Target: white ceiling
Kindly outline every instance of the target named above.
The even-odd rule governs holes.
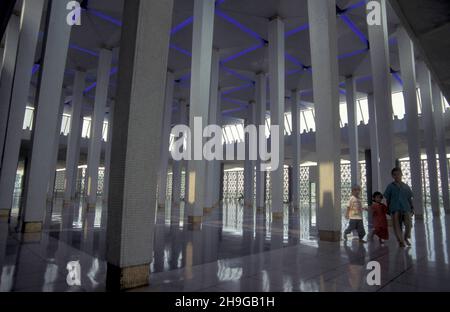
[[[266,41],[267,37],[269,19],[274,16],[280,16],[285,21],[285,31],[289,32],[308,23],[306,0],[225,0],[217,8],[224,14],[216,14],[214,29],[214,47],[219,49],[222,60],[261,43],[255,36],[256,34]],[[88,0],[88,11],[82,11],[82,25],[74,27],[72,32],[65,79],[66,94],[70,96],[73,79],[73,71],[80,67],[88,70],[88,84],[95,83],[98,58],[95,54],[103,47],[114,48],[113,66],[117,66],[120,46],[120,24],[123,0]],[[287,91],[295,88],[306,91],[303,96],[304,105],[311,105],[312,99],[311,73],[299,66],[293,58],[308,67],[311,63],[309,44],[309,31],[305,29],[286,38],[286,51],[291,57],[286,59],[286,86]],[[256,72],[268,70],[267,57],[267,47],[263,45],[259,48],[225,63],[220,75],[220,87],[224,93],[251,83],[228,72],[227,68],[253,81]],[[191,44],[192,38],[192,22],[174,34],[171,39],[172,45],[182,49],[184,53],[174,48],[170,49],[168,68],[175,72],[176,80],[183,78],[177,85],[175,97],[189,99],[189,83],[190,59]],[[353,56],[339,60],[340,79],[344,82],[344,76],[353,75],[359,78],[357,85],[358,92],[367,93],[372,89],[369,53],[367,50]],[[339,16],[337,22],[339,56],[366,49],[367,46]],[[254,87],[251,86],[225,95],[222,104],[222,111],[241,109],[239,103],[246,103],[254,98]],[[175,0],[172,25],[175,27],[193,15],[193,0]],[[356,26],[363,35],[368,38],[364,6],[359,6],[345,14]],[[390,44],[391,66],[395,71],[399,70],[397,47],[394,40]],[[393,34],[399,22],[390,6],[388,11],[389,33]],[[361,0],[337,0],[337,6],[342,10],[362,2]],[[112,75],[109,95],[112,100],[115,96],[116,75]],[[253,37],[222,16],[226,16],[254,33]],[[86,94],[87,106],[92,106],[95,88]],[[392,77],[393,90],[399,90],[402,86]],[[243,110],[227,115],[239,118],[245,115]],[[34,75],[33,83],[36,84],[38,75]],[[18,1],[17,10],[21,8],[21,1]],[[41,57],[38,51],[36,61]]]

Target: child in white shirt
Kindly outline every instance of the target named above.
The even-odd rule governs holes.
[[[363,210],[368,210],[365,208],[363,208],[360,198],[361,187],[358,185],[352,186],[352,195],[349,201],[349,205],[348,205],[345,217],[350,220],[347,228],[344,232],[344,241],[347,241],[347,235],[353,231],[353,230],[357,230],[360,243],[367,243],[363,239],[366,234],[364,227],[363,220]]]

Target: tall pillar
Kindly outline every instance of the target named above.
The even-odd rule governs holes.
[[[301,145],[301,134],[300,119],[299,94],[298,90],[293,90],[291,93],[291,104],[292,132],[291,136],[292,156],[293,161],[292,162],[292,200],[294,209],[298,209],[300,206],[300,167]]]
[[[100,51],[97,75],[97,81],[95,99],[94,110],[91,119],[91,130],[89,144],[87,164],[87,186],[88,208],[94,208],[96,204],[98,183],[98,173],[100,161],[102,144],[104,117],[105,119],[105,111],[108,95],[108,90],[110,78],[110,73],[112,57],[112,50],[103,49]]]
[[[373,192],[378,191],[383,193],[384,191],[381,184],[380,179],[379,149],[378,134],[377,118],[375,100],[373,93],[369,93],[368,96],[369,123],[370,148],[371,152],[371,157],[372,179],[372,186]]]
[[[48,140],[61,132],[57,128],[58,118],[63,118],[59,114],[61,103],[61,98],[71,27],[66,22],[67,11],[66,4],[60,1],[51,1],[50,16],[47,32],[41,76],[39,87],[37,111],[35,115],[34,128],[32,135],[32,143],[31,158],[28,177],[28,185],[25,197],[25,209],[23,231],[28,232],[41,231],[46,210],[47,192],[49,186],[50,174],[54,174],[55,168],[52,162],[52,152],[55,153],[54,146],[59,146],[59,138],[54,140]]]
[[[3,149],[5,140],[5,136],[10,106],[11,89],[12,87],[14,76],[14,71],[16,63],[17,50],[19,37],[19,17],[15,15],[12,15],[8,24],[5,37],[5,46],[3,58],[3,64],[1,69],[0,84],[0,158],[3,153]],[[2,164],[0,160],[0,169]]]
[[[373,81],[374,95],[376,107],[377,120],[383,120],[383,127],[378,127],[377,131],[379,142],[380,174],[381,187],[386,187],[392,180],[391,175],[391,171],[394,166],[393,126],[392,96],[388,39],[388,28],[386,6],[386,0],[374,0],[380,4],[381,12],[381,25],[372,25],[368,26],[370,49],[371,64]]]
[[[104,176],[102,201],[106,204],[108,199],[109,193],[109,179],[110,171],[111,149],[111,140],[112,132],[114,121],[114,101],[111,101],[109,108],[108,115],[108,125],[107,140],[105,150]]]
[[[110,174],[110,192],[108,202],[107,235],[108,247],[106,256],[107,264],[107,288],[112,290],[132,288],[147,285],[149,281],[150,263],[152,259],[156,206],[157,168],[159,164],[160,138],[162,123],[170,30],[172,16],[173,0],[136,0],[134,1],[124,1],[123,23],[119,64],[118,89],[114,111],[114,124],[112,138],[111,169]]]
[[[171,199],[173,207],[179,207],[181,198],[182,171],[183,164],[183,160],[178,161],[172,160],[172,170],[173,174],[172,189],[172,199]],[[181,124],[186,124],[187,116],[187,108],[186,104],[184,100],[180,99],[179,102],[179,117],[178,124],[183,125]],[[177,140],[181,138],[178,136]]]
[[[219,206],[221,198],[220,197],[221,187],[222,183],[221,179],[223,178],[221,174],[221,169],[222,161],[219,160],[214,162],[215,179],[216,183],[214,184],[215,186],[213,205],[213,207],[218,206]],[[221,100],[221,92],[219,88],[217,95],[217,101],[216,120],[216,124],[221,127],[222,127],[222,121]],[[223,147],[224,142],[222,136],[220,138],[220,143]]]
[[[259,141],[265,134],[265,130],[260,131],[260,126],[265,126],[266,111],[267,97],[267,92],[266,75],[263,73],[258,73],[256,77],[255,91],[256,93],[255,97],[256,99],[256,117],[255,124],[258,128],[258,151],[261,150],[260,142]],[[265,205],[265,178],[266,172],[260,170],[261,162],[261,158],[259,152],[256,163],[256,206],[257,210],[261,210]]]
[[[398,28],[397,33],[398,47],[400,56],[399,59],[403,82],[403,93],[406,113],[405,116],[407,127],[407,134],[408,150],[410,162],[410,166],[412,189],[414,197],[415,207],[415,219],[423,219],[423,206],[422,183],[421,157],[420,146],[420,136],[418,116],[418,108],[416,86],[416,74],[414,50],[413,44],[404,28]]]
[[[359,159],[359,149],[357,113],[357,101],[356,82],[353,76],[351,76],[346,78],[346,99],[348,119],[348,133],[349,147],[351,174],[351,181],[352,185],[360,184]]]
[[[245,132],[245,149],[244,172],[244,207],[253,207],[254,182],[254,161],[250,159],[251,155],[252,154],[250,150],[255,148],[251,144],[250,140],[251,136],[249,132]],[[255,102],[250,102],[248,106],[247,113],[247,117],[245,120],[245,126],[253,125],[255,122]]]
[[[434,216],[439,216],[440,214],[438,185],[437,174],[436,149],[435,144],[435,129],[433,117],[433,102],[431,80],[431,75],[425,63],[421,61],[422,62],[418,62],[418,78],[420,89],[424,127],[424,133],[426,138],[425,143],[425,147],[427,156],[428,172],[430,191],[431,205],[432,211]]]
[[[209,125],[216,125],[217,123],[218,99],[218,95],[220,66],[220,56],[218,50],[214,50],[212,56],[211,78],[210,93],[209,113],[208,122]],[[214,205],[214,197],[216,186],[219,182],[215,169],[217,166],[217,160],[211,160],[206,162],[206,170],[207,178],[205,198],[205,212],[211,211]],[[221,137],[216,139],[220,139],[221,142]],[[219,134],[222,136],[222,133]]]
[[[366,183],[366,189],[367,205],[370,206],[372,205],[372,195],[374,192],[372,186],[372,159],[371,150],[366,148],[365,153],[365,161]],[[368,217],[368,228],[371,229],[373,228],[373,214],[369,212]]]
[[[83,121],[82,111],[83,101],[83,91],[85,86],[86,72],[82,71],[76,71],[75,75],[72,98],[71,109],[70,130],[68,138],[66,157],[66,165],[65,186],[64,203],[68,204],[75,198],[76,186],[80,149],[81,133]]]
[[[191,79],[190,104],[190,126],[193,130],[191,134],[190,150],[192,159],[188,163],[189,186],[188,201],[188,221],[194,228],[201,224],[203,213],[206,176],[206,162],[202,156],[203,148],[194,146],[195,142],[203,142],[202,139],[203,126],[207,124],[210,95],[213,33],[214,25],[214,12],[215,0],[195,0],[194,5],[194,16],[192,50]],[[198,125],[200,120],[203,125]]]
[[[62,121],[65,103],[64,104],[65,97],[63,89],[60,102],[60,106],[57,114],[57,123],[54,135],[54,139],[52,147],[51,159],[49,167],[49,179],[47,191],[47,201],[52,202],[53,200],[55,188],[56,173],[59,153],[61,130]]]
[[[278,219],[283,219],[283,211],[284,203],[283,199],[284,161],[284,119],[285,97],[285,47],[284,24],[281,18],[277,17],[269,22],[269,77],[270,99],[271,122],[271,126],[279,126],[279,131],[278,136],[271,135],[269,140],[278,140],[279,144],[279,164],[276,170],[271,169],[272,201],[272,217]]]
[[[318,161],[318,179],[317,183],[318,199],[317,225],[320,239],[326,241],[339,241],[341,226],[341,210],[340,155],[339,101],[338,83],[337,45],[336,14],[335,1],[323,0],[308,0],[308,11],[310,24],[311,50],[313,75],[314,104],[316,116],[316,153]]]
[[[440,173],[443,202],[444,209],[446,214],[450,213],[449,185],[448,170],[448,166],[446,146],[445,132],[443,116],[442,103],[442,94],[437,83],[433,83],[432,91],[433,93],[434,119],[435,120],[437,144],[439,157],[439,169]]]
[[[159,167],[158,182],[158,207],[163,208],[165,207],[166,199],[167,177],[168,173],[169,155],[169,147],[171,127],[172,111],[173,98],[174,90],[174,78],[173,73],[169,71],[167,74],[166,83],[165,95],[164,112],[161,136],[160,163]]]
[[[0,210],[7,210],[11,209],[16,174],[21,144],[21,136],[25,109],[27,104],[35,54],[37,47],[38,36],[45,0],[24,0],[22,8],[22,13],[19,40],[19,44],[10,103],[10,109],[9,113],[3,153],[1,157],[0,188]]]

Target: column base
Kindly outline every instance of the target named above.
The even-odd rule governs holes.
[[[42,231],[42,222],[24,222],[22,226],[22,233],[41,233]]]
[[[11,209],[0,209],[0,219],[7,219],[9,218],[10,210]]]
[[[203,209],[203,213],[206,214],[208,214],[212,212],[213,208],[211,207],[204,207]]]
[[[318,231],[319,235],[319,239],[322,241],[333,242],[339,242],[341,239],[341,232],[339,231],[334,231],[320,230]]]
[[[149,280],[150,264],[146,264],[140,265],[121,268],[111,264],[107,262],[107,268],[106,289],[109,291],[118,291],[141,287],[149,285]]]
[[[202,221],[202,217],[200,216],[188,216],[188,221],[189,227],[187,227],[191,230],[199,230],[201,227]]]
[[[283,212],[273,212],[272,215],[272,219],[275,220],[282,220],[284,215]]]

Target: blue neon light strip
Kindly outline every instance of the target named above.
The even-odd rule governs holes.
[[[170,49],[171,48],[177,51],[190,57],[192,57],[192,53],[191,52],[184,49],[175,45],[176,44],[171,43],[170,45]]]
[[[233,55],[232,55],[221,61],[224,64],[233,60],[244,55],[256,50],[264,46],[264,42],[263,44],[262,42],[258,44],[250,47]]]
[[[338,56],[338,59],[341,60],[343,59],[352,57],[366,52],[370,50],[366,48],[363,49],[357,50],[352,52],[343,54]]]
[[[242,107],[247,107],[247,103],[245,103],[242,101],[241,101],[234,99],[225,97],[221,97],[223,98],[221,99],[231,103],[236,104]]]
[[[105,14],[101,12],[94,9],[90,9],[86,10],[89,13],[100,18],[113,24],[120,27],[122,26],[122,21],[119,20]],[[84,10],[86,9],[82,9]]]
[[[32,75],[36,74],[37,70],[38,72],[40,68],[40,64],[34,64],[32,70]]]
[[[287,53],[285,53],[285,55],[286,59],[293,63],[294,64],[300,67],[304,68],[306,67],[302,62],[291,55]]]
[[[193,16],[191,16],[179,24],[174,27],[171,31],[171,36],[172,36],[184,28],[193,23]]]
[[[222,111],[222,115],[229,115],[233,113],[240,112],[238,111],[243,111],[247,109],[248,108],[243,106],[238,108]]]
[[[69,48],[82,52],[86,53],[92,56],[97,57],[100,55],[94,51],[84,48],[83,48],[79,46],[74,44],[70,44],[69,47]]]
[[[403,86],[403,81],[398,73],[399,72],[393,72],[392,74],[395,79],[396,79],[399,84]]]
[[[366,46],[368,44],[368,40],[367,38],[357,27],[351,20],[349,17],[344,14],[341,14],[340,17],[349,27],[358,37],[362,43],[363,42]]]
[[[251,79],[231,69],[227,67],[222,64],[221,65],[222,69],[227,72],[244,81],[253,83],[255,82]]]
[[[304,70],[304,68],[299,68],[301,69],[294,69],[286,72],[286,76],[289,76],[297,73],[305,71]]]
[[[308,29],[309,29],[309,24],[307,23],[305,24],[300,26],[285,33],[285,37],[287,38],[299,32],[304,31]]]
[[[93,89],[97,86],[97,82],[95,82],[93,83],[84,90],[84,93],[87,93]],[[118,71],[118,67],[113,67],[115,68],[112,68],[110,72],[110,76],[111,76],[117,73]]]
[[[222,91],[222,95],[226,95],[239,91],[253,87],[253,83],[250,83],[248,84],[236,87],[226,91]]]
[[[344,12],[348,12],[363,6],[365,6],[366,2],[367,1],[363,0],[361,1],[360,1],[344,9]]]
[[[220,10],[216,8],[215,13],[222,18],[240,29],[244,32],[256,39],[265,42],[266,40],[264,39],[258,34],[251,29],[245,26],[233,18],[229,16]]]

